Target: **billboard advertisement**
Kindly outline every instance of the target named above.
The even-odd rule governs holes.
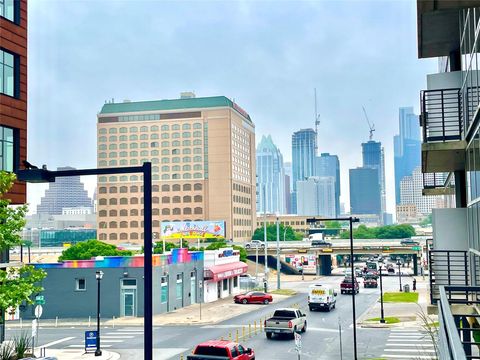
[[[316,274],[316,258],[315,254],[311,253],[312,254],[289,254],[285,255],[286,262],[297,269],[303,268],[304,274]]]
[[[161,222],[161,236],[165,239],[199,239],[214,238],[225,237],[225,221],[180,221],[176,222]]]

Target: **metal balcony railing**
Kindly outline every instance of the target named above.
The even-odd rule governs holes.
[[[438,336],[438,340],[436,349],[438,353],[438,358],[441,360],[465,360],[467,357],[459,330],[455,319],[450,307],[450,303],[444,286],[440,286],[439,293],[440,295],[438,307],[438,317],[439,323]],[[448,294],[451,295],[451,290]]]
[[[430,90],[425,90],[421,92],[421,125],[423,128],[423,143],[436,142],[442,142],[460,140],[462,135],[461,99],[459,87],[450,89]]]
[[[431,304],[436,304],[440,297],[440,286],[448,286],[452,285],[465,286],[469,286],[469,277],[468,273],[469,265],[469,257],[467,251],[457,250],[430,250],[428,253],[428,257],[430,273],[430,298]]]

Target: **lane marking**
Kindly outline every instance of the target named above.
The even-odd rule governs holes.
[[[319,328],[312,327],[308,327],[308,324],[307,327],[307,331],[317,331],[330,332],[337,333],[339,332],[338,329]],[[344,330],[341,331],[344,332]]]
[[[102,338],[101,337],[101,342],[102,344],[107,343],[121,343],[125,341],[123,340],[107,339]]]
[[[394,351],[403,352],[413,352],[418,353],[419,349],[400,349],[396,348],[398,349],[386,349],[383,351],[388,352],[386,351],[390,352]],[[423,349],[422,348],[422,352],[430,352],[435,353],[435,350]]]
[[[46,347],[44,348],[58,344],[62,342],[68,341],[75,338],[76,337],[66,337],[61,339],[42,345],[41,346],[41,347]]]
[[[412,347],[412,345],[415,345],[421,347],[434,347],[434,345],[432,344],[420,344],[402,343],[387,343],[387,347],[401,346]]]
[[[382,357],[391,358],[402,359],[411,360],[412,358],[407,355],[400,355],[386,354],[382,354]],[[437,358],[433,356],[423,355],[415,355],[415,359],[429,359],[433,360]]]
[[[101,339],[106,338],[126,339],[130,339],[135,337],[131,335],[115,335],[111,333],[107,333],[111,335],[101,335],[100,337]]]

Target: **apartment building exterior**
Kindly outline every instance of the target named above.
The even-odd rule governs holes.
[[[152,175],[153,231],[155,239],[159,239],[161,221],[226,221],[226,238],[241,241],[251,240],[256,214],[255,147],[255,127],[247,112],[225,96],[197,98],[190,95],[181,99],[137,102],[106,103],[98,115],[98,148],[97,153],[98,167],[137,166],[147,161],[152,161]],[[138,243],[143,241],[143,216],[142,179],[140,174],[127,176],[98,176],[97,206],[99,239],[105,241]]]
[[[6,0],[0,2],[0,169],[12,172],[16,171],[21,163],[27,157],[27,0]],[[16,182],[10,192],[10,198],[14,204],[22,204],[26,202],[26,184],[21,182]]]
[[[422,159],[422,172],[431,176],[424,181],[424,195],[446,195],[455,199],[455,209],[433,209],[433,240],[430,264],[431,268],[430,297],[432,303],[438,305],[439,321],[439,359],[472,359],[479,343],[471,334],[479,318],[476,303],[479,295],[480,253],[480,179],[477,172],[480,167],[480,116],[479,65],[478,58],[480,23],[480,1],[449,1],[417,0],[418,41],[418,58],[438,58],[439,73],[427,75],[427,87],[421,93]],[[451,310],[452,303],[463,307],[461,313]]]

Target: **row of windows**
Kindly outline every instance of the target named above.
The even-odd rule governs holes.
[[[152,180],[156,181],[163,180],[180,180],[203,179],[203,173],[185,173],[181,174],[177,173],[171,174],[173,175],[167,174],[162,174],[161,177],[157,174],[152,174]],[[108,182],[115,182],[119,179],[120,182],[128,181],[126,176],[121,176],[118,179],[117,176],[108,176]],[[132,182],[143,181],[143,176],[131,175],[129,180]],[[99,183],[103,183],[107,182],[107,177],[101,176],[99,179]],[[138,163],[131,160],[129,165],[138,165]],[[116,163],[111,160],[109,163],[110,164],[115,167]],[[127,165],[122,162],[123,160],[119,161],[119,165]],[[181,171],[179,170],[171,170],[174,171]]]
[[[128,157],[149,156],[147,151],[138,153],[140,152],[134,150],[129,152],[123,151],[119,152],[113,151],[108,153],[104,152],[100,152],[97,157],[101,159],[109,158],[113,158],[122,157],[120,158]],[[193,157],[186,156],[182,158],[178,157],[171,157],[172,162],[177,163],[182,161],[185,162],[191,162]],[[198,162],[202,161],[202,156],[194,156],[193,159],[194,162]],[[162,157],[161,160],[162,163],[166,163],[170,162],[170,158],[166,157]],[[148,162],[150,159],[142,159],[142,162]]]
[[[194,208],[186,207],[182,209],[177,207],[172,209],[166,208],[161,209],[161,215],[180,215],[183,213],[184,215],[197,214],[203,214],[203,207],[197,207]],[[103,210],[99,211],[99,217],[107,217],[107,212],[109,217],[126,216],[140,216],[137,214],[143,215],[143,210],[139,212],[137,209],[130,209],[130,215],[128,215],[128,211],[125,209],[123,209],[118,212],[115,210]],[[138,221],[131,221],[130,227],[138,227]],[[105,227],[101,225],[107,222],[100,222],[100,229]],[[140,225],[143,227],[143,220]],[[158,208],[157,211],[158,216]]]
[[[124,141],[129,141],[127,140],[133,141],[144,140],[148,140],[149,138],[147,134],[143,134],[139,136],[134,134],[128,136],[126,135],[121,135],[117,137],[116,135],[112,135],[108,137],[104,136],[99,136],[99,142],[107,142],[107,138],[108,139],[109,142]],[[194,131],[193,133],[189,132],[185,132],[181,133],[176,132],[171,134],[171,139],[188,138],[192,137],[197,138],[202,137],[202,131]],[[162,133],[159,138],[158,134],[151,134],[149,139],[170,139],[170,133]],[[12,75],[13,73],[13,66],[12,68]],[[12,80],[13,82],[13,77]]]
[[[234,214],[245,215],[251,215],[251,209],[238,207],[234,207],[233,212]]]
[[[114,150],[139,149],[139,143],[129,143],[131,144],[124,143],[120,143],[117,147],[117,144],[113,143],[108,146],[108,148],[106,144],[101,144],[97,147],[99,151]],[[180,149],[176,148],[171,150],[167,149],[163,149],[161,152],[162,155],[170,155],[170,154],[174,155],[183,153],[184,154],[191,154],[192,152],[195,154],[202,154],[202,148],[186,148]],[[161,153],[155,149],[150,151],[144,150],[140,151],[140,156],[148,156],[149,154],[153,156],[157,156]],[[148,143],[140,143],[140,148],[148,148]],[[128,152],[120,152],[120,156],[128,156]],[[104,157],[106,155],[101,155]]]
[[[16,88],[18,81],[19,74],[18,73],[18,64],[16,64],[18,61],[18,56],[8,52],[0,49],[0,93],[10,96],[14,97],[18,97],[18,92]],[[1,1],[0,6],[1,8]]]
[[[250,204],[251,202],[250,198],[245,197],[241,196],[233,195],[233,198],[234,202],[245,204]]]
[[[133,232],[129,234],[125,232],[123,232],[119,234],[115,233],[111,233],[107,235],[106,233],[99,233],[98,238],[99,236],[99,240],[111,240],[129,240],[127,239],[133,240],[144,239],[144,234],[143,232],[139,233]],[[153,234],[158,240],[159,236],[158,233],[154,232]],[[195,219],[194,221],[202,221],[202,219]],[[182,220],[185,221],[191,221],[193,220]],[[172,220],[175,221],[182,221],[180,220]]]
[[[233,190],[241,192],[248,194],[252,193],[250,187],[234,183],[233,184]]]
[[[162,197],[161,200],[162,203],[182,203],[180,202],[187,203],[196,202],[202,202],[202,195],[189,196],[191,195],[186,195],[182,197],[178,196],[174,196],[171,198],[167,196]],[[119,198],[121,199],[113,198],[109,198],[108,201],[108,205],[114,205],[121,204],[119,205],[134,204],[138,204],[138,198],[131,198],[130,200],[127,198]],[[152,199],[152,204],[159,204],[161,198],[153,196]],[[99,205],[107,205],[107,199],[101,198],[99,201]],[[143,198],[144,197],[140,198],[140,202],[143,203]]]
[[[100,167],[113,166],[135,165],[140,165],[150,160],[149,159],[143,158],[139,160],[137,159],[131,159],[129,160],[125,159],[115,160],[116,159],[108,160],[99,160],[98,164]],[[160,160],[157,158],[153,158],[149,161],[153,164],[159,164]],[[193,159],[194,162],[201,162],[201,157],[194,156]],[[171,162],[162,158],[162,163],[169,163]],[[106,182],[107,177],[102,177],[100,181]],[[119,178],[128,179],[128,176],[122,176]],[[174,163],[180,163],[179,160],[172,161]],[[183,162],[192,162],[187,160]],[[197,168],[200,169],[202,168]]]
[[[234,225],[237,226],[250,226],[251,224],[251,220],[247,219],[234,219]]]
[[[132,185],[131,187],[125,186],[120,186],[118,189],[116,186],[112,186],[107,189],[107,187],[99,187],[98,192],[101,194],[106,194],[107,192],[112,193],[128,193],[128,192],[132,193],[143,192],[143,186]],[[183,184],[183,186],[176,184],[170,185],[164,183],[161,187],[161,192],[168,191],[181,191],[183,187],[183,191],[192,191],[192,184]],[[197,191],[203,189],[203,185],[200,183],[194,183],[193,186],[193,190]],[[152,185],[152,191],[156,192],[160,191],[160,185]]]
[[[156,132],[160,129],[162,132],[171,130],[174,131],[179,130],[202,129],[202,123],[195,123],[192,125],[188,123],[184,123],[180,128],[180,124],[174,124],[170,126],[165,124],[160,127],[156,125],[149,126],[143,126],[139,127],[133,126],[128,128],[126,127],[121,127],[118,129],[114,127],[109,128],[108,130],[108,134],[117,134],[117,130],[120,133],[126,133],[128,132],[135,133],[139,131],[142,132],[148,132],[149,130],[152,132]],[[119,118],[121,122],[123,118],[130,118],[126,121],[146,120],[159,120],[161,115],[136,115],[132,116],[120,116]],[[107,133],[107,129],[105,128],[99,129],[99,134],[103,135]]]
[[[252,236],[252,232],[249,230],[237,230],[232,233],[234,233],[234,237],[237,238],[242,237],[246,237],[250,238]]]

